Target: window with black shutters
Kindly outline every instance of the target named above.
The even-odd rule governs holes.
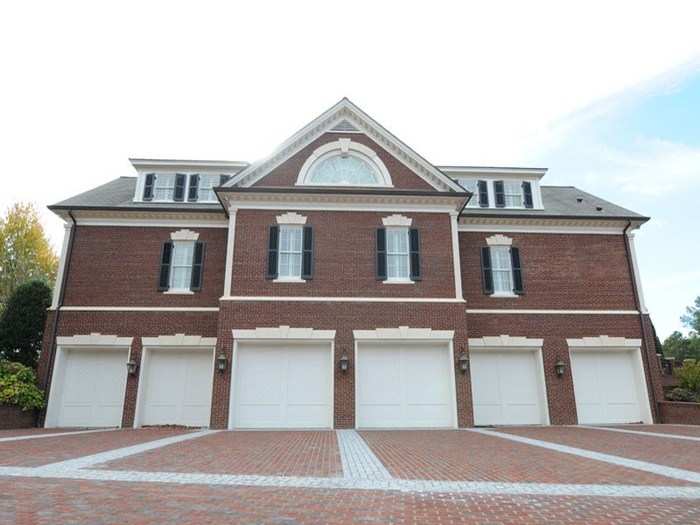
[[[524,294],[521,262],[519,248],[503,245],[481,248],[482,285],[484,293],[488,295],[506,297]]]

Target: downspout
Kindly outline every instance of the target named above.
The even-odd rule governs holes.
[[[73,225],[70,230],[65,264],[61,278],[58,301],[54,317],[52,329],[52,338],[50,354],[46,369],[46,373],[44,379],[44,387],[47,401],[50,388],[50,379],[53,371],[55,354],[57,345],[56,344],[57,329],[61,312],[61,308],[64,302],[65,288],[70,267],[72,256],[73,242],[77,223],[70,209],[67,213],[71,220]],[[42,412],[42,420],[46,414],[46,407]]]
[[[651,399],[654,409],[654,414],[658,414],[658,405],[653,381],[651,377],[652,372],[652,368],[649,356],[647,341],[647,337],[645,335],[643,314],[639,297],[639,293],[637,285],[637,281],[631,259],[631,253],[629,245],[629,238],[627,234],[632,225],[632,221],[630,219],[623,231],[623,236],[627,261],[632,283],[634,299],[636,308],[639,314],[639,321],[644,349],[644,354],[648,372],[649,370],[650,394]]]

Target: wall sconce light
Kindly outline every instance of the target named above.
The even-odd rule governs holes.
[[[221,353],[217,356],[216,361],[217,370],[221,373],[222,373],[226,370],[227,366],[227,358],[225,354]]]
[[[562,377],[564,375],[565,369],[565,363],[560,359],[558,359],[554,366],[556,374],[558,377]]]
[[[128,374],[130,375],[134,375],[136,373],[138,366],[136,362],[132,359],[130,359],[126,364]]]
[[[349,358],[347,354],[343,353],[339,361],[339,367],[342,372],[345,373],[348,371],[349,367]]]
[[[458,361],[459,370],[464,374],[468,371],[469,365],[469,358],[466,352],[463,351],[459,356]]]

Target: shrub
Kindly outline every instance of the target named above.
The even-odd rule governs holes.
[[[677,387],[667,394],[666,398],[671,401],[695,402],[697,398],[695,393],[685,388]]]
[[[695,362],[690,360],[686,360],[681,368],[676,371],[679,381],[680,387],[691,391],[696,394],[700,394],[700,363]]]
[[[36,385],[36,377],[34,371],[30,368],[19,363],[4,361],[0,361],[0,404],[19,406],[23,410],[41,409],[44,405],[44,394]]]

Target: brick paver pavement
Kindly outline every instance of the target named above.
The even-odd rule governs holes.
[[[18,479],[0,480],[0,523],[53,525],[57,523],[115,525],[166,523],[173,525],[194,525],[228,523],[340,525],[352,523],[393,524],[460,524],[497,523],[503,525],[541,524],[610,523],[635,525],[700,523],[700,506],[696,500],[675,500],[671,502],[655,499],[589,497],[497,496],[404,493],[380,491],[344,491],[301,489],[192,486],[63,480]]]
[[[141,454],[101,465],[101,468],[116,470],[216,473],[227,474],[247,474],[293,476],[333,477],[343,475],[342,467],[335,431],[235,431],[217,433],[191,441],[171,445]]]
[[[175,428],[146,428],[144,429],[126,429],[106,432],[90,433],[16,441],[0,442],[0,465],[7,466],[25,466],[30,467],[43,465],[146,442],[184,433],[190,430]]]
[[[512,434],[540,440],[619,456],[697,472],[700,472],[700,442],[686,441],[678,441],[656,436],[649,436],[627,433],[611,432],[604,430],[576,427],[513,427],[511,428],[497,428],[498,432]]]
[[[361,434],[372,450],[394,476],[405,479],[469,480],[488,481],[557,483],[579,484],[584,483],[646,485],[691,485],[691,483],[567,454],[548,450],[466,431],[362,431]]]

